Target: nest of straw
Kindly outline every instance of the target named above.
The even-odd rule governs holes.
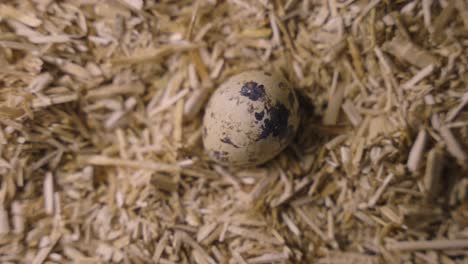
[[[3,0],[0,6],[0,263],[402,263],[466,263],[468,256],[468,181],[467,176],[468,102],[468,3],[463,0],[415,0],[411,1],[361,0],[228,0],[162,1],[140,0]],[[208,160],[202,149],[200,125],[205,103],[211,92],[230,76],[253,68],[281,73],[288,78],[301,96],[304,113],[301,128],[293,144],[276,158],[264,165],[242,170],[217,165]]]

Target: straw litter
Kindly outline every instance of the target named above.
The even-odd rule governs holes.
[[[161,1],[139,0],[5,0],[0,3],[0,263],[384,263],[466,263],[468,256],[468,183],[467,175],[468,103],[468,4],[463,0],[411,0],[407,1],[363,0],[227,0]],[[204,154],[201,143],[201,118],[207,98],[226,78],[249,69],[280,72],[294,84],[303,105],[302,125],[294,143],[276,158],[264,165],[243,170],[215,165]]]

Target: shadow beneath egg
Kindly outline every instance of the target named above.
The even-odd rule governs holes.
[[[321,122],[322,116],[318,115],[316,109],[323,107],[315,105],[311,98],[308,97],[303,90],[295,89],[296,94],[299,102],[300,124],[298,130],[294,139],[292,143],[298,145],[299,149],[305,150],[315,145],[316,145],[317,133],[315,133],[314,128],[315,124],[320,124]]]

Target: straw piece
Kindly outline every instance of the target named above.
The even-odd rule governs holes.
[[[211,264],[216,263],[214,259],[206,253],[204,249],[194,240],[187,234],[185,232],[177,231],[182,233],[182,241],[190,246],[198,253],[205,263],[209,263]]]
[[[442,126],[440,129],[440,134],[444,140],[445,141],[448,152],[455,157],[461,162],[464,162],[467,158],[467,156],[460,144],[457,141],[447,126]]]
[[[380,198],[384,191],[387,187],[390,182],[394,177],[394,174],[390,173],[384,180],[382,184],[377,190],[371,198],[370,198],[368,202],[368,206],[371,207],[375,206],[377,202]]]
[[[149,161],[145,161],[127,160],[116,158],[107,157],[107,156],[96,155],[94,156],[83,156],[78,158],[82,163],[94,165],[105,166],[119,166],[142,169],[146,169],[151,170],[165,172],[176,172],[181,168],[178,166],[165,163]]]
[[[389,250],[411,251],[428,250],[442,250],[455,249],[468,248],[468,240],[458,239],[460,240],[434,240],[412,241],[400,241],[389,243],[385,246]]]
[[[156,246],[152,259],[156,264],[160,259],[164,249],[165,248],[169,237],[169,233],[166,231],[165,231],[162,236],[159,240]]]
[[[69,35],[49,35],[45,36],[39,35],[41,36],[30,36],[29,38],[30,42],[37,44],[45,44],[60,43],[64,43],[72,41]]]
[[[219,224],[215,223],[211,223],[211,224],[206,225],[202,227],[198,230],[197,237],[196,241],[201,242],[207,237],[212,233],[217,226]]]
[[[41,74],[34,78],[30,83],[27,88],[30,92],[35,93],[39,92],[47,87],[53,80],[53,78],[51,74],[46,72],[46,73]]]
[[[267,253],[260,256],[247,259],[247,263],[252,264],[271,263],[279,262],[288,260],[289,258],[289,256],[287,254],[283,253]]]
[[[8,213],[4,208],[3,206],[0,206],[0,234],[5,234],[9,233],[10,229],[9,219],[8,217]]]
[[[44,204],[45,212],[48,214],[53,214],[54,212],[54,201],[53,196],[54,190],[54,186],[52,172],[51,174],[50,172],[46,174],[43,185],[44,199]]]
[[[438,65],[439,60],[436,57],[426,50],[420,48],[407,40],[397,36],[390,41],[385,43],[382,48],[393,55],[404,61],[406,61],[420,68],[430,67],[425,69],[426,71],[431,70],[430,65]]]
[[[427,134],[425,129],[421,129],[419,132],[417,137],[410,151],[409,156],[407,163],[407,166],[410,171],[414,173],[418,170],[421,159],[423,157],[423,153],[424,151],[427,138]]]
[[[282,213],[281,215],[286,224],[292,233],[293,233],[297,236],[300,236],[300,231],[299,229],[289,217],[286,213]]]
[[[236,235],[246,238],[256,240],[265,243],[269,243],[277,245],[280,245],[284,243],[280,241],[273,237],[267,236],[262,233],[252,229],[248,229],[235,226],[230,226],[228,227],[228,231],[233,234]]]
[[[86,95],[86,98],[91,99],[96,99],[109,97],[118,95],[123,94],[140,94],[144,92],[144,88],[143,84],[139,82],[134,82],[136,83],[131,83],[119,85],[109,85],[100,87],[100,88],[89,91]]]
[[[369,255],[361,253],[353,252],[329,252],[326,256],[319,259],[317,263],[322,264],[327,264],[331,263],[338,264],[376,264],[380,263],[379,258]]]
[[[134,55],[126,57],[118,57],[113,59],[113,63],[120,64],[135,64],[151,62],[156,62],[169,55],[173,53],[180,52],[188,51],[199,48],[203,45],[189,43],[185,43],[183,44],[170,44],[164,45],[156,49],[143,50]]]
[[[143,6],[143,0],[118,0],[124,3],[132,8],[136,10],[141,10]]]
[[[463,109],[468,103],[468,92],[462,96],[461,102],[456,106],[457,107],[451,109],[447,115],[446,118],[446,122],[450,122],[454,120],[455,118]]]
[[[1,5],[0,6],[0,17],[2,17],[14,19],[28,26],[33,27],[37,27],[41,25],[42,21],[36,17],[33,13],[25,13],[8,5],[4,4],[3,4]]]
[[[433,64],[431,64],[422,69],[414,75],[411,79],[404,83],[401,87],[403,89],[413,89],[415,85],[428,76],[433,72],[434,68],[435,68]]]
[[[76,94],[71,94],[67,95],[56,95],[49,97],[43,97],[37,98],[32,101],[32,107],[35,108],[40,108],[49,106],[57,104],[60,104],[72,102],[78,100],[78,95]]]
[[[422,7],[424,18],[424,23],[427,29],[430,30],[432,27],[431,20],[432,22],[431,10],[432,0],[423,0],[422,3]]]
[[[52,250],[60,239],[62,235],[61,234],[53,233],[54,234],[50,235],[50,241],[48,246],[41,248],[34,258],[31,263],[34,264],[41,264],[45,261]]]
[[[348,118],[353,125],[353,126],[357,127],[361,122],[362,121],[362,117],[350,100],[346,100],[344,104],[343,102],[342,108]]]
[[[335,71],[332,82],[330,90],[331,90],[328,104],[323,120],[323,124],[328,125],[334,125],[336,124],[338,119],[339,111],[341,107],[344,94],[344,89],[340,86],[342,85],[337,85],[338,80],[338,76],[339,76],[337,71]]]
[[[318,226],[318,225],[314,223],[314,221],[307,216],[300,208],[295,208],[295,210],[300,217],[323,241],[328,241],[328,239],[327,237]]]
[[[427,193],[428,199],[431,200],[435,198],[439,193],[441,189],[442,172],[444,164],[444,157],[442,152],[438,148],[434,148],[430,150],[430,151],[427,157],[425,174],[424,177],[424,183]]]

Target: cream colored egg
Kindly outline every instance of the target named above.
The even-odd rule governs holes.
[[[247,167],[264,163],[279,154],[292,140],[298,128],[299,122],[299,104],[294,91],[282,76],[261,71],[250,71],[233,76],[220,86],[213,94],[206,108],[203,121],[203,141],[205,149],[210,157],[216,162],[227,165]]]

